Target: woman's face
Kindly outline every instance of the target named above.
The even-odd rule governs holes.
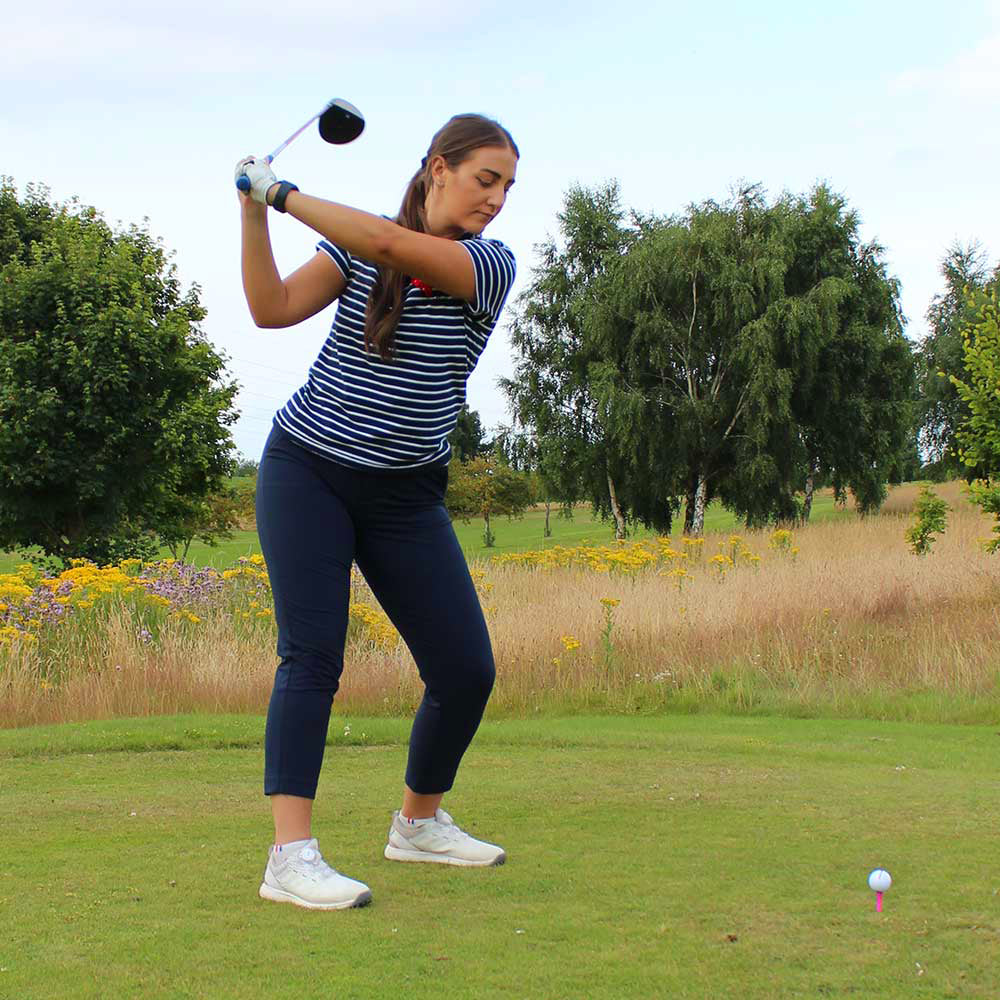
[[[476,150],[454,171],[450,170],[443,156],[435,155],[430,162],[430,186],[424,205],[430,234],[456,239],[467,232],[480,233],[499,213],[514,182],[518,159],[508,147],[486,146]]]

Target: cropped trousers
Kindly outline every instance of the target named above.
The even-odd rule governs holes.
[[[411,729],[405,782],[417,794],[443,793],[453,786],[458,766],[478,727],[495,680],[495,667],[489,634],[476,589],[444,504],[448,467],[419,470],[357,470],[307,450],[275,423],[260,460],[256,492],[257,529],[273,595],[279,662],[268,709],[265,737],[264,795],[287,794],[315,799],[333,700],[343,671],[349,607],[352,562],[356,562],[371,590],[411,652],[425,689]]]

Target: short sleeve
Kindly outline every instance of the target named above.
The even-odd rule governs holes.
[[[516,273],[516,262],[513,252],[499,240],[481,238],[458,241],[472,257],[475,274],[475,300],[465,306],[466,311],[477,324],[488,332],[495,326],[513,284]]]
[[[316,245],[317,250],[325,251],[333,260],[343,273],[346,280],[350,281],[351,273],[351,259],[349,254],[339,247],[325,240],[321,240]]]

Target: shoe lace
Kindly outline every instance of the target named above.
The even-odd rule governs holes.
[[[295,859],[299,872],[310,877],[323,878],[333,875],[339,875],[339,872],[327,863],[319,851],[314,851],[313,856],[303,857],[301,852]]]
[[[447,814],[442,815],[440,810],[437,815],[433,818],[434,822],[430,826],[434,835],[451,842],[457,842],[469,837],[466,833],[459,828]]]
[[[452,842],[458,842],[467,839],[471,839],[469,834],[460,828],[449,815],[442,810],[439,810],[435,817],[436,823],[436,827],[435,831],[437,835]]]
[[[438,835],[452,841],[456,842],[467,838],[468,834],[463,831],[455,824],[445,824],[439,822],[437,830]]]

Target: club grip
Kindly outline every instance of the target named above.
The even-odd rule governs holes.
[[[239,176],[236,182],[236,185],[239,190],[245,193],[249,192],[251,188],[251,181],[247,175],[244,174]]]

